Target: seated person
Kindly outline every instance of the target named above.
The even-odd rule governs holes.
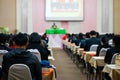
[[[45,32],[42,36],[42,39],[46,41],[48,43],[49,42],[49,38],[48,38],[46,33]]]
[[[80,41],[78,34],[74,34],[73,38],[71,42],[71,43],[75,43],[76,46],[78,46]]]
[[[68,33],[66,33],[62,38],[62,40],[66,40],[68,36]]]
[[[43,47],[41,40],[41,38],[39,34],[35,32],[33,32],[29,37],[29,43],[27,47],[27,49],[36,49],[40,52],[41,58],[41,60],[48,60],[48,56],[50,55],[50,51],[45,47]]]
[[[86,43],[86,39],[87,40],[90,38],[89,33],[88,31],[83,37],[83,38],[80,42],[79,44],[80,48],[85,48]]]
[[[26,35],[22,33],[18,33],[20,34],[16,34],[13,39],[15,45],[15,49],[5,54],[3,57],[2,69],[3,77],[4,80],[8,80],[8,71],[10,66],[14,64],[20,64],[18,63],[26,64],[30,69],[32,77],[34,80],[42,80],[42,75],[41,71],[42,72],[40,63],[37,57],[32,53],[26,50],[26,47],[28,43],[28,39]]]
[[[13,50],[5,45],[5,44],[7,40],[7,35],[3,33],[0,33],[0,50],[5,50],[10,51]]]
[[[113,37],[113,41],[114,47],[111,48],[107,50],[106,54],[105,59],[104,58],[105,63],[110,64],[112,59],[113,55],[117,53],[120,53],[120,36],[117,35]]]
[[[83,34],[81,33],[77,34],[75,36],[75,39],[71,42],[75,43],[76,46],[79,46],[79,44],[81,41],[82,39],[83,41]]]
[[[68,42],[71,42],[73,39],[73,35],[75,34],[68,34],[68,38],[67,36],[68,40]]]
[[[14,35],[11,34],[9,40],[9,47],[13,49],[15,49],[15,45],[13,43],[13,39]]]
[[[46,49],[48,46],[48,40],[49,40],[46,34],[46,33],[42,35],[41,38],[41,42]]]
[[[90,34],[90,38],[85,41],[85,45],[86,44],[84,48],[85,51],[89,51],[91,46],[91,45],[95,44],[99,45],[100,44],[100,40],[97,38],[97,34],[96,31],[92,30],[91,32],[90,30],[89,36]]]
[[[111,47],[108,43],[108,37],[104,35],[105,36],[102,36],[100,40],[101,42],[101,44],[97,47],[96,56],[99,56],[100,50],[103,48],[111,48]]]

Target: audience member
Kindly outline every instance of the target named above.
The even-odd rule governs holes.
[[[81,41],[82,39],[83,41],[83,33],[78,33],[80,34],[76,35],[76,40],[74,40],[75,45],[78,46],[79,46],[79,45]]]
[[[103,48],[111,48],[111,47],[108,43],[108,37],[105,35],[100,38],[101,43],[97,48],[96,56],[99,56],[100,50]]]
[[[72,35],[74,34],[68,34],[68,42],[71,42],[72,40]]]
[[[76,46],[78,46],[81,39],[80,39],[78,34],[74,34],[73,38],[72,39],[71,43],[75,43]]]
[[[14,35],[10,35],[9,42],[9,46],[10,48],[15,49],[15,46],[13,40]]]
[[[62,40],[66,40],[68,36],[68,33],[66,33],[62,38]]]
[[[89,33],[88,31],[80,42],[79,44],[80,48],[84,48],[86,44],[86,42],[85,41],[90,38]]]
[[[99,45],[100,44],[100,40],[95,36],[97,36],[96,31],[92,30],[93,31],[90,31],[89,35],[90,33],[90,38],[85,41],[85,45],[86,44],[84,48],[85,51],[89,51],[91,46],[91,45],[95,44]]]
[[[48,43],[45,38],[46,37],[42,35],[42,38],[40,35],[41,39],[41,43],[43,46],[43,47],[47,48],[48,47]]]
[[[15,49],[7,53],[3,56],[3,61],[2,65],[3,77],[4,80],[8,80],[8,71],[10,66],[14,64],[20,64],[18,63],[22,64],[21,63],[25,64],[30,68],[31,74],[33,79],[38,80],[42,80],[42,76],[41,71],[42,73],[41,68],[41,66],[37,57],[32,53],[28,51],[26,51],[26,47],[28,43],[28,39],[27,36],[21,33],[17,34],[16,34],[13,39],[15,45]]]
[[[49,42],[49,38],[48,38],[46,33],[45,32],[42,36],[42,39],[46,41],[48,43]]]
[[[45,47],[44,48],[41,42],[41,38],[39,34],[35,32],[33,32],[29,37],[29,43],[27,47],[27,49],[38,49],[38,51],[39,51],[41,56],[41,60],[48,60],[48,56],[50,55],[50,51]]]
[[[11,51],[12,49],[5,45],[5,44],[7,40],[7,35],[3,33],[0,33],[0,50],[4,50]]]
[[[120,36],[116,35],[113,37],[113,42],[114,46],[111,48],[107,50],[106,55],[104,60],[106,64],[107,63],[110,64],[111,62],[111,58],[112,60],[113,55],[120,52]]]

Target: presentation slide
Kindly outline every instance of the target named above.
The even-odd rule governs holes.
[[[58,20],[61,21],[59,20],[64,21],[62,20],[69,21],[79,21],[83,20],[83,0],[46,0],[46,13],[45,11],[46,15],[45,16],[46,20]]]

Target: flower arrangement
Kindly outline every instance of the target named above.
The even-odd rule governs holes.
[[[56,24],[54,22],[51,28],[53,29],[57,29],[58,28]]]
[[[0,33],[3,33],[8,34],[9,32],[9,28],[8,27],[4,27],[0,26]]]

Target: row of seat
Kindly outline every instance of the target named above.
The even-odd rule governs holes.
[[[14,64],[9,68],[8,79],[11,80],[32,80],[32,79],[29,67],[27,65],[23,64]],[[42,73],[45,73],[43,74],[42,75],[42,80],[56,80],[54,70],[53,68],[44,68],[46,69],[42,68]],[[39,60],[40,61],[41,61],[41,57],[39,51],[36,49],[29,49],[27,50],[31,52],[35,55],[36,55]],[[3,57],[3,55],[7,53],[9,51],[4,50],[0,50],[0,65],[2,65]],[[50,57],[52,57],[52,58],[51,58],[49,58],[53,60],[54,59],[53,56],[53,53],[52,53],[51,54]],[[49,76],[48,74],[53,74]],[[51,51],[52,52],[52,49],[51,50]],[[52,71],[49,71],[50,70]]]
[[[110,48],[102,48],[100,51],[100,52],[99,56],[95,56],[96,54],[96,50],[98,45],[92,45],[90,49],[89,53],[85,51],[83,50],[85,49],[80,48],[73,43],[71,43],[67,41],[63,40],[62,43],[63,41],[63,48],[68,54],[71,58],[76,65],[77,63],[78,68],[79,66],[83,73],[85,73],[83,72],[87,73],[87,79],[89,80],[91,79],[90,76],[91,74],[95,75],[92,77],[92,79],[93,80],[94,77],[95,79],[96,80],[99,78],[99,80],[103,79],[102,78],[102,71],[105,65],[104,59],[104,55],[105,57],[107,50]],[[112,59],[111,62],[113,64],[115,64],[115,62],[117,54],[115,54]],[[90,72],[93,71],[92,73]],[[82,68],[81,66],[82,64]],[[91,53],[93,54],[90,54]],[[94,60],[96,61],[93,61]]]

